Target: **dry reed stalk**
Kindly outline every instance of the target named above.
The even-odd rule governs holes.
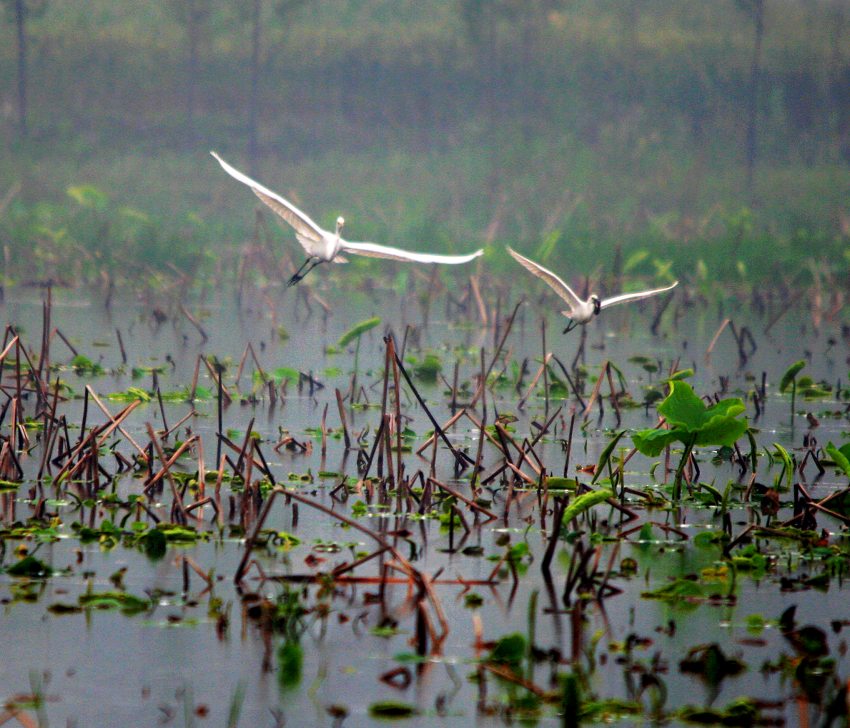
[[[483,327],[489,324],[489,318],[487,312],[487,310],[480,292],[477,276],[471,275],[469,279]]]
[[[662,317],[672,301],[674,297],[674,293],[671,293],[664,298],[659,306],[650,326],[650,331],[653,336],[658,336],[658,329]]]
[[[705,356],[706,362],[710,361],[711,354],[723,330],[731,323],[731,319],[727,317],[722,322],[716,331],[706,351]]]
[[[161,394],[161,390],[159,386],[157,386],[156,389],[157,398],[162,419],[163,425],[163,437],[167,438],[170,431],[167,422],[165,411]]]
[[[344,563],[336,567],[330,572],[330,576],[335,580],[338,580],[345,573],[352,570],[374,558],[379,556],[386,552],[389,549],[383,547],[372,553],[357,559],[350,563]]]
[[[416,450],[416,454],[419,455],[436,441],[438,437],[436,429],[433,434],[427,438],[425,442]],[[465,408],[452,416],[442,427],[445,432],[451,427],[466,413]]]
[[[123,364],[127,364],[127,355],[124,344],[120,329],[116,328],[115,330],[120,352],[121,354]],[[77,353],[72,349],[75,355]],[[66,344],[68,343],[66,340]]]
[[[242,471],[245,458],[245,454],[249,447],[250,442],[252,441],[251,434],[255,418],[252,417],[246,429],[242,447],[239,450],[239,457],[237,461],[236,470],[237,474]],[[247,479],[246,484],[247,486]]]
[[[613,382],[610,361],[606,369],[607,378],[610,390],[610,399],[616,414],[617,422],[617,426],[619,426],[621,421],[621,413],[618,400],[618,396]]]
[[[526,451],[522,446],[518,445],[505,428],[501,422],[497,421],[494,426],[502,439],[503,443],[506,441],[512,445],[516,450],[519,456],[519,460],[518,465],[522,465],[524,461],[528,463],[530,467],[534,470],[538,477],[541,473],[541,467],[531,461],[526,455]],[[505,445],[506,451],[507,449],[507,445]]]
[[[179,446],[171,455],[167,461],[163,461],[163,466],[158,470],[156,474],[149,478],[145,483],[142,489],[144,493],[148,493],[169,471],[174,464],[195,442],[200,440],[199,435],[194,435]]]
[[[243,449],[238,446],[231,440],[224,435],[219,435],[219,441],[225,445],[238,455],[243,455]],[[263,469],[263,466],[261,462],[251,457],[253,466]],[[233,467],[234,471],[238,471],[237,464],[234,462]],[[227,457],[225,454],[223,457]]]
[[[553,355],[553,358],[560,368],[572,390],[575,397],[579,402],[584,411],[587,407],[581,395],[563,363],[562,363],[558,357]]]
[[[551,699],[549,693],[530,681],[517,675],[511,669],[506,666],[485,662],[483,668],[503,679],[519,686],[530,692],[539,698],[546,700]]]
[[[74,356],[78,356],[78,351],[73,345],[64,335],[58,328],[53,328],[50,335],[51,341],[54,334],[58,336],[63,342],[72,354]]]
[[[548,406],[548,366],[553,357],[553,353],[547,353],[544,358],[543,363],[539,368],[528,388],[525,394],[520,400],[518,404],[518,409],[523,409],[527,401],[538,382],[541,376],[544,376],[544,385],[547,392],[546,399]],[[548,417],[548,407],[547,405],[546,412]]]
[[[142,448],[135,441],[120,425],[114,418],[99,398],[94,392],[89,385],[86,385],[86,389],[89,395],[110,421],[114,423],[121,433],[136,449],[140,454],[144,460],[148,460],[146,454]]]
[[[55,477],[54,482],[58,482],[63,475],[76,472],[84,461],[80,459],[86,446],[100,448],[105,440],[124,419],[140,404],[140,400],[135,400],[121,411],[115,417],[109,424],[105,424],[91,430],[85,438],[82,433],[77,445],[71,451],[62,454],[68,456],[65,463]],[[66,429],[66,443],[70,442],[68,433]],[[96,438],[102,434],[102,439],[96,442]],[[150,461],[145,453],[145,462]]]
[[[0,364],[4,361],[10,350],[19,344],[19,338],[16,334],[8,343],[0,354]]]
[[[168,437],[190,418],[199,414],[194,408],[193,409],[171,427],[171,428],[166,430],[163,434],[164,437]]]
[[[208,335],[200,323],[185,307],[182,303],[178,305],[182,313],[196,329],[200,334],[202,338],[202,343],[206,343],[209,339]]]
[[[195,399],[199,375],[200,366],[202,355],[197,356],[193,375],[192,382],[190,389],[189,400],[194,401]]]
[[[509,334],[521,304],[520,301],[515,307],[505,326],[505,329],[502,335],[492,360],[485,372],[475,394],[470,402],[469,406],[473,407],[482,395],[482,391],[486,386],[487,379],[500,355],[508,335]]]
[[[327,427],[326,423],[328,408],[328,403],[325,403],[320,425],[321,433],[321,456],[324,460],[327,452]],[[339,396],[339,391],[337,388],[336,392]]]
[[[343,402],[343,398],[340,391],[337,387],[335,390],[338,410],[343,431],[343,435],[346,451],[351,450],[351,440],[347,424]],[[323,431],[323,442],[325,436]],[[325,447],[323,443],[323,453]]]
[[[240,360],[237,370],[236,375],[233,382],[234,386],[238,388],[240,381],[244,365],[246,361],[249,352],[248,345],[246,345]]]
[[[606,360],[603,364],[600,374],[592,391],[591,396],[584,411],[584,420],[587,421],[594,404],[599,395],[603,379],[609,367],[609,362]],[[600,408],[602,407],[600,398]]]
[[[162,448],[150,423],[146,423],[146,427],[150,440],[153,445],[162,464],[171,487],[173,499],[172,508],[172,514],[175,505],[185,522],[184,523],[188,522],[189,517],[184,506],[181,494],[171,473]]]
[[[205,494],[205,482],[206,478],[205,469],[203,443],[202,438],[198,437],[197,439],[198,465],[198,489],[199,497],[203,498]]]
[[[400,405],[401,393],[399,377],[399,365],[400,357],[396,354],[395,343],[393,337],[389,336],[386,343],[387,347],[387,357],[392,365],[395,408],[396,453],[397,457],[396,468],[397,482],[400,487],[403,480],[402,441],[402,426]]]
[[[213,381],[219,389],[226,402],[228,405],[232,403],[232,398],[227,389],[223,383],[222,379],[204,355],[200,355],[200,359],[205,365]]]
[[[443,490],[456,499],[466,504],[472,509],[485,515],[488,520],[496,520],[499,518],[493,512],[479,505],[469,498],[465,496],[456,490],[433,478],[427,478],[431,484]]]
[[[440,427],[433,415],[425,404],[423,399],[414,385],[399,358],[395,353],[394,358],[400,372],[416,398],[430,420],[433,426],[444,442],[455,457],[457,462],[465,466],[472,463],[471,458],[464,453],[456,449],[448,439],[445,433]]]

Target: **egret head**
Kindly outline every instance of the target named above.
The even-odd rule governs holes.
[[[343,216],[339,216],[336,221],[336,230],[338,234],[342,229],[345,223]]]
[[[599,315],[601,308],[601,301],[597,295],[594,294],[590,296],[590,300],[593,306],[593,311],[595,315]]]

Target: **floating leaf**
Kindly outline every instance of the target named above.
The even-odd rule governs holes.
[[[167,540],[165,534],[160,529],[151,529],[144,537],[143,545],[145,553],[151,560],[157,560],[161,558],[165,555],[167,547]]]
[[[604,471],[618,443],[625,433],[624,430],[615,434],[603,450],[599,457],[591,483],[595,483]]]
[[[573,478],[569,478],[553,476],[546,476],[544,483],[549,490],[566,490],[575,491],[578,485],[578,481]]]
[[[377,702],[369,706],[369,712],[371,716],[376,718],[397,719],[410,717],[418,713],[417,707],[397,701],[386,700]]]
[[[787,390],[794,380],[796,376],[804,367],[806,363],[805,360],[799,360],[791,365],[782,376],[779,386],[779,390],[782,394]]]
[[[592,507],[613,497],[613,492],[609,489],[603,489],[596,491],[592,491],[579,496],[565,509],[563,514],[562,523],[568,524],[574,519]]]
[[[6,573],[13,576],[37,578],[51,576],[52,570],[47,564],[32,556],[28,555],[6,569]]]
[[[688,368],[686,369],[678,370],[669,377],[667,381],[669,382],[683,380],[690,377],[694,376],[695,372],[693,368]]]
[[[847,475],[850,476],[850,452],[850,443],[845,444],[842,448],[836,448],[831,441],[826,446],[826,451],[830,456],[838,467]]]
[[[300,376],[299,372],[295,369],[287,367],[280,367],[273,370],[271,374],[275,384],[278,386],[284,382],[284,381],[297,382]]]
[[[700,601],[704,598],[702,589],[699,584],[690,579],[684,578],[678,578],[673,581],[653,591],[644,592],[640,595],[646,599],[656,599],[670,603],[685,602],[691,601],[695,599]]]
[[[431,353],[426,353],[424,359],[420,362],[414,364],[413,369],[414,376],[419,379],[428,382],[436,382],[438,374],[442,371],[442,362],[437,354]]]
[[[358,338],[363,334],[381,323],[380,317],[373,317],[358,323],[343,335],[339,340],[336,345],[340,350],[351,342]]]
[[[499,639],[488,657],[488,661],[515,666],[519,665],[525,657],[527,650],[527,645],[525,637],[519,633],[512,633]]]
[[[79,596],[80,606],[106,610],[119,609],[122,614],[130,616],[147,611],[151,608],[151,602],[126,592],[117,591],[99,592],[90,592]]]
[[[94,362],[84,355],[78,354],[71,361],[71,366],[77,374],[99,375],[104,373],[104,369],[101,365]]]
[[[124,392],[118,392],[107,395],[107,398],[112,401],[124,401],[128,402],[138,400],[142,402],[149,402],[151,399],[151,395],[146,391],[137,387],[130,387]]]

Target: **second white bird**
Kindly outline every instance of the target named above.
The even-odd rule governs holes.
[[[571,324],[564,330],[565,334],[577,325],[585,325],[603,309],[618,304],[640,300],[671,290],[677,285],[678,281],[666,287],[638,292],[623,294],[605,299],[601,299],[593,293],[587,300],[582,300],[562,279],[552,272],[508,247],[509,253],[531,273],[545,281],[569,306],[569,310],[562,311],[563,315],[571,319]]]

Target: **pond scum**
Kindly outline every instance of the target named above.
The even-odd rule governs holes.
[[[640,399],[630,393],[624,365],[606,360],[594,371],[580,365],[586,339],[569,367],[547,349],[544,325],[539,365],[513,361],[509,344],[519,310],[487,312],[474,283],[476,303],[495,325],[492,351],[481,349],[475,373],[443,377],[441,357],[404,355],[407,341],[383,330],[380,361],[359,372],[360,337],[379,334],[381,319],[364,320],[341,338],[337,348],[357,347],[349,386],[326,397],[319,424],[305,432],[264,439],[250,422],[243,432],[226,429],[233,402],[274,403],[296,387],[312,395],[324,386],[313,375],[289,369],[263,370],[254,346],[248,344],[234,375],[214,357],[198,355],[192,382],[176,392],[163,392],[153,371],[153,386],[100,396],[91,383],[75,394],[62,378],[69,369],[97,381],[104,369],[84,356],[51,323],[51,294],[44,301],[42,335],[35,342],[7,324],[0,348],[0,500],[2,564],[11,601],[38,604],[45,581],[70,576],[41,558],[41,546],[61,539],[138,552],[152,561],[173,558],[183,571],[183,597],[198,605],[205,597],[211,627],[224,640],[236,618],[232,605],[213,595],[216,583],[232,580],[243,621],[260,635],[262,669],[275,672],[282,689],[303,690],[304,634],[334,614],[341,625],[350,620],[353,589],[358,590],[374,635],[408,634],[408,649],[378,679],[398,692],[398,700],[369,699],[370,685],[360,687],[371,718],[446,717],[440,697],[430,705],[411,697],[410,688],[448,654],[469,654],[465,664],[474,699],[451,710],[509,722],[519,719],[568,725],[619,720],[737,725],[848,721],[847,671],[841,671],[846,615],[803,613],[793,605],[763,617],[758,602],[746,619],[747,636],[735,642],[693,633],[683,654],[663,654],[653,640],[687,627],[689,610],[699,605],[733,608],[747,591],[744,582],[770,585],[785,594],[840,588],[850,560],[845,530],[850,514],[850,444],[818,446],[810,429],[793,448],[764,440],[757,427],[769,395],[769,381],[753,379],[743,397],[694,392],[689,368],[660,372],[654,358],[634,357],[628,365],[657,376]],[[130,593],[119,570],[107,590],[84,578],[81,594],[43,607],[53,617],[113,609],[130,619],[156,612],[158,595]],[[632,630],[623,641],[590,627],[617,599],[668,605],[670,618],[652,638]],[[760,671],[769,688],[723,702],[698,704],[687,690],[669,697],[667,684],[673,671],[708,686],[711,696],[748,671]],[[792,364],[771,396],[829,400],[831,412],[846,418],[848,390],[804,377],[805,361]],[[332,439],[352,458],[346,472],[287,473],[268,456],[321,450],[323,458]],[[274,557],[299,548],[310,535],[298,527],[307,512],[313,522],[341,523],[360,545],[317,544],[303,560],[304,570]],[[522,588],[528,601],[526,629],[495,635],[478,610],[501,593],[512,604]],[[45,724],[50,707],[36,675],[29,695],[9,696],[0,723]],[[168,401],[199,402],[213,403],[217,428],[212,438],[195,430],[196,411],[167,424]],[[210,541],[239,551],[230,574],[214,573],[184,547]],[[422,523],[429,518],[440,524],[439,544],[454,560],[430,572],[422,567]],[[592,418],[614,420],[597,459],[578,467],[577,452]],[[517,435],[518,417],[499,411],[495,392],[509,386],[521,412],[531,399],[543,417],[530,420],[528,435]],[[728,328],[743,365],[758,347],[751,331],[724,318],[705,356]],[[482,529],[498,529],[492,567],[474,577],[464,576],[464,562],[480,564]],[[676,574],[653,566],[653,553],[666,550],[690,555]],[[626,411],[646,412],[658,411],[654,428],[622,429]],[[342,725],[351,710],[337,694],[324,706],[333,724]],[[244,700],[244,685],[231,691],[227,725],[237,725]],[[769,659],[749,664],[746,650],[766,646],[768,632],[776,636]],[[161,428],[134,420],[143,402],[161,414]],[[446,599],[469,610],[463,630],[447,616]],[[364,407],[370,423],[358,432],[349,426],[351,407]],[[601,670],[619,669],[624,687],[613,688],[597,678]],[[442,422],[422,392],[444,391]],[[568,637],[542,627],[543,617],[569,622]],[[816,481],[836,472],[840,481],[824,494]],[[407,426],[414,414],[431,430],[423,436]],[[182,313],[206,340],[203,325],[181,305]],[[249,392],[239,390],[243,373],[253,365]],[[543,552],[534,554],[527,533],[538,533]],[[653,328],[670,303],[659,301]],[[274,525],[289,513],[290,531]],[[317,496],[316,478],[331,484]]]

